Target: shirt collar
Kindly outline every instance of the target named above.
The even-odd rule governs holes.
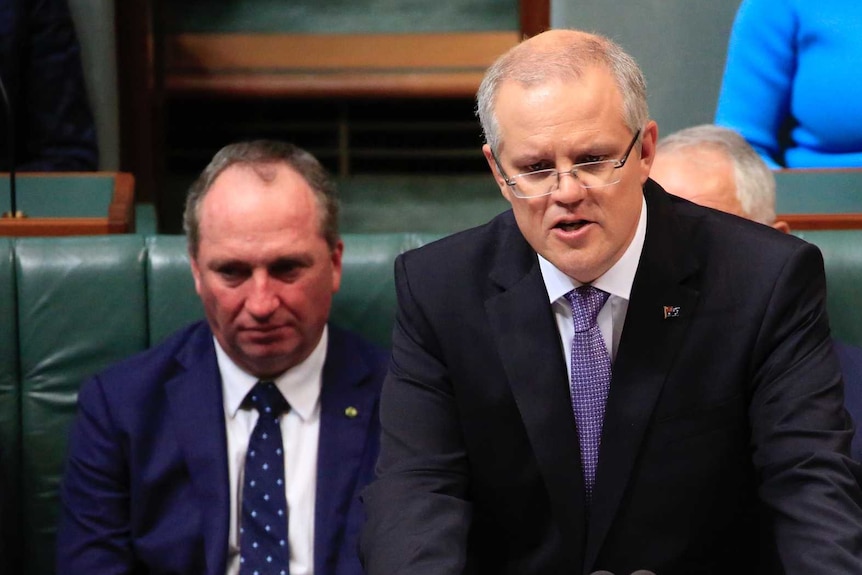
[[[629,300],[632,286],[644,243],[647,223],[646,201],[642,198],[642,207],[634,237],[622,256],[611,268],[593,282],[592,285],[614,296]],[[538,254],[539,264],[550,302],[553,303],[573,289],[579,287],[583,284],[565,274],[542,256]]]
[[[291,407],[303,420],[311,419],[319,400],[322,382],[322,374],[326,353],[328,338],[328,326],[324,326],[322,335],[317,345],[309,356],[304,361],[283,373],[274,380],[277,387]],[[234,418],[243,400],[259,379],[244,371],[233,361],[221,347],[217,339],[213,337],[219,370],[221,375],[225,410],[228,417]]]

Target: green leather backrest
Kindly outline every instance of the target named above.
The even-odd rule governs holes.
[[[149,340],[150,346],[155,345],[182,326],[204,317],[203,307],[195,291],[190,269],[185,237],[178,235],[157,235],[147,238],[148,257],[147,262]]]
[[[99,237],[19,240],[16,249],[16,264],[21,372],[22,478],[22,504],[25,526],[25,563],[29,573],[53,573],[54,537],[58,506],[57,491],[66,450],[66,432],[74,413],[78,387],[87,376],[126,356],[145,348],[147,331],[143,240],[136,235]]]
[[[394,260],[399,253],[432,241],[441,236],[434,234],[345,234],[343,238],[345,245],[343,261],[343,274],[340,292],[335,295],[331,316],[334,323],[361,333],[370,340],[386,347],[390,345],[396,305],[394,286]]]
[[[14,448],[17,444],[18,414],[18,378],[17,321],[12,241],[6,238],[0,238],[0,441],[3,447],[2,451],[8,457],[14,455]]]
[[[0,452],[3,456],[0,460],[0,473],[6,474],[2,482],[7,492],[0,494],[2,504],[8,506],[7,512],[14,516],[18,511],[12,506],[19,501],[18,491],[19,481],[19,452],[18,448],[20,423],[19,412],[17,321],[12,241],[6,238],[0,238]],[[6,528],[0,527],[0,533],[4,532]]]
[[[862,230],[812,230],[793,232],[799,237],[818,246],[823,254],[827,279],[827,305],[833,336],[843,342],[862,347]]]

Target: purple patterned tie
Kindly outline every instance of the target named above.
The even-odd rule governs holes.
[[[289,410],[289,405],[272,381],[262,381],[257,383],[244,400],[244,404],[257,409],[259,416],[249,442],[245,465],[242,495],[242,511],[240,527],[240,575],[288,575],[290,558],[287,528],[287,508],[284,481],[284,461],[282,437],[279,421],[281,414]]]
[[[584,285],[564,295],[571,304],[574,324],[574,335],[572,343],[571,372],[571,394],[573,409],[579,435],[587,503],[591,501],[599,452],[604,414],[611,376],[611,364],[608,352],[597,323],[597,316],[610,294],[589,285]]]

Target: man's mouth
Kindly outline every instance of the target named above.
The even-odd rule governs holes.
[[[561,222],[554,226],[567,232],[572,231],[576,231],[593,222],[585,220],[576,220],[578,221],[565,222]]]

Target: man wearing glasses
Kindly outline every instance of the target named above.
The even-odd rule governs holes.
[[[657,140],[657,125],[648,118],[644,78],[635,61],[607,38],[560,29],[540,34],[507,52],[487,71],[478,95],[478,111],[487,142],[483,149],[493,174],[512,209],[485,225],[404,255],[395,263],[399,308],[394,334],[392,363],[381,401],[382,442],[377,481],[363,493],[368,518],[360,551],[368,574],[577,574],[602,570],[624,575],[643,569],[660,574],[862,574],[862,496],[857,481],[861,469],[847,456],[852,431],[843,411],[839,368],[829,339],[822,261],[816,247],[757,224],[739,221],[671,196],[648,178]]]

